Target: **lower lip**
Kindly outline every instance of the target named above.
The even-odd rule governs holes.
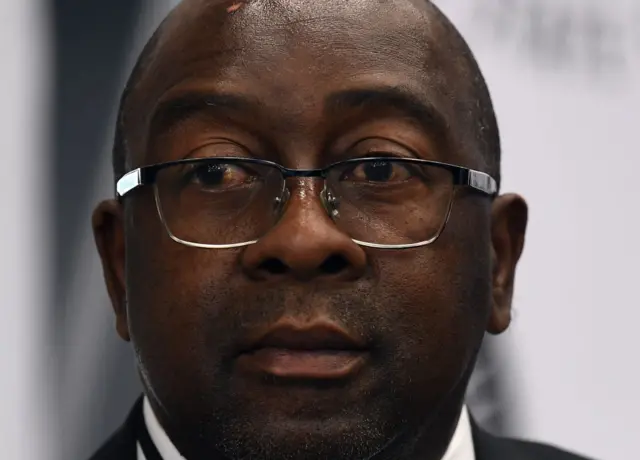
[[[280,378],[315,379],[338,379],[345,378],[353,374],[364,364],[366,352],[347,350],[297,350],[273,348],[264,348],[240,356],[239,361],[245,366]]]

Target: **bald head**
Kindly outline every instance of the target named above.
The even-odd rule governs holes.
[[[388,15],[376,15],[375,5],[381,3],[368,0],[353,2],[325,2],[322,8],[290,0],[183,0],[164,20],[144,47],[136,63],[123,92],[118,113],[113,152],[113,169],[116,180],[131,168],[131,139],[129,115],[136,108],[131,106],[131,96],[144,78],[151,79],[159,76],[152,67],[164,58],[163,52],[194,27],[200,27],[216,34],[227,28],[250,22],[264,26],[276,17],[280,28],[293,35],[301,28],[299,24],[311,23],[315,20],[331,21],[329,14],[337,19],[349,17],[351,21],[364,23],[373,28],[381,27],[382,34],[387,28]],[[450,92],[455,93],[458,117],[464,126],[465,141],[470,149],[476,149],[482,160],[481,168],[500,181],[500,161],[501,151],[499,131],[489,91],[479,66],[466,42],[455,27],[430,0],[400,0],[387,3],[389,9],[402,9],[404,13],[414,10],[420,13],[411,18],[407,43],[393,43],[389,53],[403,53],[405,46],[421,48],[427,53],[447,62],[448,76],[439,71],[440,84],[448,87]],[[257,4],[261,7],[240,18],[234,17],[243,13],[243,9]],[[407,27],[407,22],[399,24],[391,23],[390,27]],[[430,72],[430,62],[423,62],[426,71]],[[362,12],[368,12],[372,17],[363,16]],[[164,61],[169,66],[178,64]],[[225,51],[233,53],[233,48]],[[338,22],[338,29],[343,26]]]

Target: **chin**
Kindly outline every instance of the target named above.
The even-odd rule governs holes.
[[[301,419],[271,419],[266,423],[257,424],[250,422],[228,424],[223,437],[217,441],[217,449],[229,459],[251,458],[253,460],[327,460],[360,460],[372,457],[386,446],[393,437],[380,430],[379,420],[367,420],[359,417],[347,418],[334,418],[322,420]]]
[[[195,394],[209,394],[212,399],[198,398],[199,404],[192,400],[191,410],[184,412],[184,399],[181,408],[172,406],[173,419],[183,421],[171,427],[171,438],[185,457],[195,460],[217,458],[228,460],[244,459],[261,460],[361,460],[370,458],[386,447],[402,428],[403,424],[389,398],[380,398],[377,391],[364,391],[360,384],[341,389],[293,388],[241,384],[235,381],[230,392],[220,388],[212,393],[195,392]]]

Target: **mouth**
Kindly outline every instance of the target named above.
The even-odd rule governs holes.
[[[298,325],[291,323],[280,323],[266,333],[239,355],[238,362],[242,368],[251,372],[269,375],[283,379],[326,380],[335,380],[348,378],[356,373],[366,361],[369,351],[364,342],[352,336],[334,323],[324,321],[303,325]]]

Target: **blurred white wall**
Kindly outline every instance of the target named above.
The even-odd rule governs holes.
[[[47,365],[44,330],[48,290],[46,274],[47,210],[47,134],[49,59],[49,31],[43,6],[36,0],[21,0],[0,2],[0,56],[2,60],[0,87],[3,91],[0,112],[0,149],[1,155],[0,208],[0,308],[3,324],[0,340],[0,435],[3,458],[30,460],[49,458],[50,437],[47,429],[52,422],[48,408],[52,393]]]
[[[640,274],[640,143],[640,3],[635,0],[611,0],[607,2],[558,0],[436,0],[468,39],[486,75],[494,100],[502,133],[504,192],[521,192],[529,201],[531,212],[527,244],[516,283],[514,325],[500,343],[510,354],[521,414],[515,433],[551,442],[606,460],[637,459],[640,415],[640,302],[637,292]]]

